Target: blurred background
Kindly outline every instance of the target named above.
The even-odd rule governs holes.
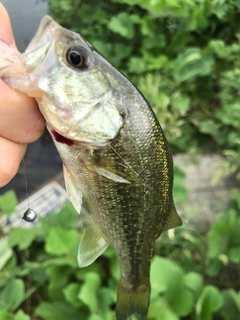
[[[240,137],[240,23],[240,4],[238,0],[107,0],[103,1],[57,0],[44,1],[24,0],[20,2],[3,0],[11,18],[19,50],[23,51],[35,32],[43,15],[48,12],[61,25],[79,33],[97,48],[113,65],[130,78],[145,96],[154,110],[170,143],[173,152],[175,167],[174,197],[177,209],[184,222],[183,226],[166,233],[157,241],[151,271],[152,292],[148,320],[235,320],[240,319],[240,275],[239,271],[240,253],[240,195],[239,191]],[[59,319],[113,320],[119,272],[117,260],[110,247],[91,267],[79,269],[76,262],[77,248],[82,230],[76,213],[67,202],[60,212],[39,220],[39,224],[27,229],[18,227],[6,233],[3,228],[0,243],[0,318],[17,320],[40,319],[52,320]],[[62,184],[61,161],[49,137],[46,133],[40,140],[29,146],[25,162],[15,179],[1,191],[0,206],[9,219],[15,205],[26,197],[25,171],[31,196],[53,180]]]

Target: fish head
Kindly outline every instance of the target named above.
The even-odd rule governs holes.
[[[120,100],[122,96],[122,87],[117,79],[122,77],[83,37],[58,25],[51,17],[45,16],[42,21],[36,34],[23,54],[13,64],[0,70],[0,77],[13,88],[35,98],[38,102],[40,110],[45,118],[49,131],[56,136],[85,144],[100,145],[106,145],[118,135],[120,129],[123,125],[125,111]]]

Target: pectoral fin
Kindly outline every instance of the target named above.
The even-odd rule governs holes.
[[[107,178],[108,179],[112,180],[116,182],[129,184],[130,182],[119,175],[112,172],[102,167],[98,167],[93,165],[87,165],[87,168],[92,171]]]
[[[125,183],[129,184],[130,182],[127,180],[107,170],[103,168],[100,168],[96,167],[95,170],[97,173],[107,178],[116,182]]]
[[[77,185],[73,177],[65,165],[64,163],[63,166],[63,171],[66,188],[67,193],[75,209],[79,214],[81,209],[82,203],[82,195],[81,191],[77,188]]]
[[[165,231],[169,229],[174,228],[178,226],[182,225],[182,222],[179,216],[176,211],[176,209],[173,202],[172,201],[172,205],[170,214],[166,224],[164,228],[164,232]]]
[[[79,247],[78,256],[78,263],[80,267],[84,267],[89,265],[96,259],[105,251],[109,244],[107,240],[102,234],[99,229],[92,224],[85,231]]]

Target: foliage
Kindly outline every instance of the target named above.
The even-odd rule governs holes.
[[[48,319],[55,320],[75,319],[98,320],[113,320],[115,307],[117,287],[120,273],[118,261],[111,247],[89,267],[80,269],[77,263],[77,252],[82,231],[77,229],[78,221],[78,215],[68,202],[60,212],[41,219],[38,226],[25,229],[20,226],[12,230],[8,236],[3,235],[0,241],[0,319],[13,320]],[[240,285],[238,272],[234,281],[230,279],[228,285],[221,285],[221,276],[228,269],[238,271],[237,265],[240,261],[240,243],[238,233],[240,225],[240,193],[234,190],[232,206],[210,229],[206,235],[198,235],[188,224],[182,227],[164,234],[157,243],[151,269],[151,300],[148,317],[149,320],[209,320],[213,319],[224,320],[234,320],[240,317],[240,296],[238,292]],[[184,193],[185,197],[177,197],[180,203],[187,200],[187,191],[175,186],[174,193]],[[178,169],[174,169],[178,180],[177,185],[181,184],[184,174]],[[4,194],[0,199],[4,207],[7,198]]]
[[[240,72],[240,47],[239,43],[240,33],[239,19],[240,15],[240,6],[237,0],[190,0],[186,1],[178,0],[158,0],[154,1],[142,0],[112,0],[100,1],[50,0],[51,14],[61,25],[78,32],[94,45],[113,65],[127,75],[140,89],[147,98],[154,109],[171,143],[175,150],[186,151],[213,149],[218,150],[224,149],[233,150],[234,154],[227,154],[229,162],[239,153],[240,103],[239,76]],[[234,158],[233,167],[235,171],[237,162]]]
[[[107,0],[103,1],[59,0],[50,0],[51,15],[62,25],[81,34],[99,50],[109,61],[136,84],[152,105],[174,150],[187,152],[204,151],[218,151],[225,155],[227,161],[222,164],[221,172],[232,173],[239,169],[240,87],[240,54],[240,6],[238,1],[232,0]],[[41,220],[39,226],[27,229],[17,228],[0,238],[0,320],[62,319],[113,320],[119,274],[119,264],[113,251],[110,247],[97,261],[87,268],[79,269],[76,257],[82,230],[76,229],[78,216],[69,204],[59,212]],[[239,278],[240,248],[239,232],[240,224],[240,194],[236,189],[231,206],[211,227],[207,234],[199,234],[188,224],[164,234],[156,244],[151,271],[151,301],[148,320],[235,320],[240,318],[240,282]],[[183,186],[184,173],[175,167],[174,197],[177,204],[187,201],[188,192]],[[0,206],[5,213],[10,214],[16,204],[15,193],[11,192],[0,197]]]

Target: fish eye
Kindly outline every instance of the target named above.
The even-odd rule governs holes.
[[[76,68],[83,69],[87,69],[89,65],[89,55],[87,51],[84,47],[75,45],[71,47],[70,47],[67,52],[67,60],[70,65]]]

